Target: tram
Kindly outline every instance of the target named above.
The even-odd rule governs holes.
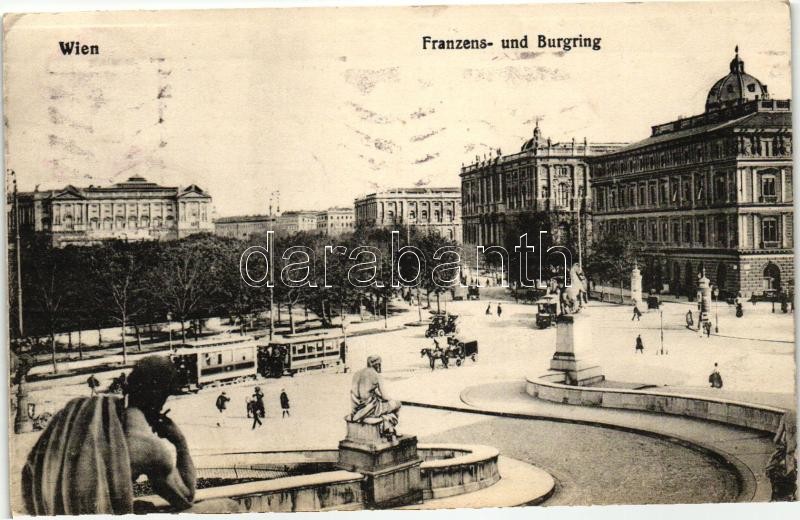
[[[249,337],[224,337],[199,341],[195,343],[188,343],[179,345],[170,356],[178,375],[178,387],[189,390],[200,389],[209,384],[248,378],[256,378],[257,372],[257,354],[258,346],[256,341]]]
[[[280,377],[284,375],[292,375],[309,370],[337,367],[344,368],[346,362],[347,348],[343,335],[317,334],[312,334],[273,339],[266,345],[259,347],[258,356],[258,373],[265,377]]]
[[[212,384],[256,378],[260,375],[264,377],[280,377],[310,370],[334,367],[345,368],[347,350],[343,335],[315,333],[270,340],[265,344],[249,336],[213,338],[201,341],[179,345],[170,356],[178,375],[178,388],[192,391]]]

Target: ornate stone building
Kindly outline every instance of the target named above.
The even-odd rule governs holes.
[[[85,245],[108,239],[141,240],[165,240],[182,238],[195,233],[213,232],[213,209],[211,196],[195,184],[184,188],[163,187],[136,176],[108,187],[95,187],[79,188],[70,185],[60,190],[37,191],[18,194],[21,234],[42,233],[52,237],[53,246]]]
[[[476,162],[461,168],[461,182],[464,235],[464,243],[471,245],[504,245],[504,229],[518,217],[527,213],[542,212],[551,212],[558,224],[554,232],[561,235],[576,222],[578,211],[585,208],[585,200],[588,196],[589,174],[587,159],[591,156],[616,150],[623,145],[618,143],[590,144],[585,139],[581,142],[554,143],[549,139],[543,139],[537,122],[532,138],[524,143],[519,153],[504,156],[498,148],[496,155],[482,160],[476,156]]]
[[[324,236],[336,236],[353,231],[355,221],[353,208],[330,208],[317,214],[317,231]]]
[[[674,292],[691,293],[695,288],[699,271],[705,270],[707,276],[723,293],[770,294],[793,283],[792,131],[790,100],[771,100],[766,85],[746,73],[737,49],[728,74],[715,83],[709,92],[703,114],[652,127],[651,136],[618,151],[591,159],[594,226],[597,240],[607,233],[629,233],[645,241],[650,252],[643,274],[649,286]]]
[[[413,188],[400,188],[372,194],[355,200],[355,218],[356,226],[381,227],[391,227],[397,225],[411,226],[416,228],[439,233],[443,237],[460,243],[462,234],[461,223],[461,196],[458,187],[432,188],[415,187]]]
[[[276,224],[275,231],[276,235],[291,235],[303,231],[317,231],[317,212],[311,211],[287,211],[276,217]]]

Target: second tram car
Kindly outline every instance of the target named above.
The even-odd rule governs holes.
[[[259,347],[258,360],[258,372],[265,377],[280,377],[284,375],[293,375],[298,372],[333,367],[344,367],[346,363],[347,348],[343,335],[325,335],[315,334],[273,339],[267,345]]]

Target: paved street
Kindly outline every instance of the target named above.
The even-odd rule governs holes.
[[[747,317],[738,321],[728,309],[720,313],[720,328],[738,337],[767,336],[770,342],[715,336],[705,338],[685,328],[686,304],[664,304],[664,339],[669,355],[658,355],[660,315],[655,312],[646,313],[641,322],[630,322],[630,308],[592,302],[588,312],[595,332],[592,356],[611,380],[670,386],[671,390],[715,395],[778,404],[791,403],[794,375],[791,315],[772,314],[765,304],[747,308]],[[459,315],[459,338],[478,340],[480,351],[477,363],[467,359],[464,366],[431,371],[426,358],[420,357],[420,349],[433,343],[424,337],[424,327],[410,327],[397,331],[349,338],[349,367],[362,368],[369,353],[382,355],[385,378],[393,399],[467,407],[461,399],[465,388],[491,384],[521,384],[525,376],[545,373],[554,348],[555,329],[535,329],[535,306],[502,302],[503,316],[484,315],[488,300],[473,302],[448,302],[448,310]],[[335,447],[344,434],[343,417],[348,413],[350,374],[327,372],[250,382],[223,388],[231,398],[223,427],[215,426],[219,415],[213,404],[220,390],[211,387],[196,394],[174,397],[167,403],[172,418],[185,429],[193,453]],[[484,443],[498,446],[502,453],[547,466],[564,475],[562,503],[612,503],[626,498],[583,487],[586,479],[563,469],[579,463],[578,459],[555,460],[545,455],[547,446],[559,438],[575,439],[577,453],[597,445],[609,446],[608,458],[616,459],[606,471],[618,471],[635,460],[632,456],[617,456],[616,450],[638,450],[647,455],[641,467],[643,485],[663,473],[667,487],[674,477],[713,481],[702,494],[692,495],[677,491],[657,495],[656,501],[693,501],[730,499],[724,468],[716,467],[699,455],[674,452],[688,449],[672,445],[665,451],[658,440],[634,435],[609,444],[607,437],[620,433],[594,428],[586,435],[559,429],[569,425],[516,425],[508,420],[450,411],[405,407],[401,414],[400,431],[415,434],[422,440]],[[30,396],[40,410],[57,410],[71,397],[89,394],[83,376],[61,381],[57,389],[42,387],[33,389]],[[263,427],[251,430],[252,421],[245,417],[245,400],[257,384],[264,392],[268,415]],[[517,402],[502,391],[498,400],[479,393],[479,408],[503,410]],[[19,466],[37,434],[14,435],[15,466]],[[705,381],[714,362],[718,362],[725,381],[725,390],[712,392]],[[292,402],[292,418],[281,419],[277,396],[284,387]],[[642,334],[646,347],[644,355],[634,355],[633,342],[636,334]],[[398,322],[415,320],[416,308],[411,312],[391,318]],[[11,474],[16,481],[20,467],[14,467]],[[581,408],[551,405],[565,411]],[[635,502],[648,502],[644,493]]]

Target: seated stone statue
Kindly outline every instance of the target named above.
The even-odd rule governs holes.
[[[195,470],[183,435],[179,429],[161,410],[176,382],[174,367],[167,357],[149,356],[140,360],[128,378],[127,407],[123,398],[112,396],[85,397],[73,399],[54,416],[32,449],[23,468],[22,485],[27,515],[127,514],[133,512],[133,482],[141,475],[146,475],[154,491],[169,502],[173,508],[186,509],[192,505],[195,491]]]
[[[383,380],[380,374],[381,370],[381,357],[372,355],[368,357],[367,366],[354,374],[351,389],[352,413],[349,421],[356,422],[373,422],[369,420],[379,420],[381,435],[394,442],[397,438],[396,427],[398,420],[397,414],[401,406],[399,401],[389,399],[384,387]]]

